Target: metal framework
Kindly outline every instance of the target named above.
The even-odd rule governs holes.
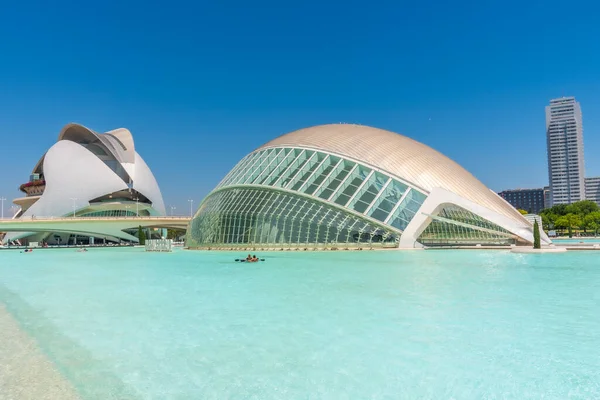
[[[504,229],[456,205],[447,205],[436,215],[430,215],[432,221],[425,229],[419,238],[419,242],[430,245],[438,245],[480,243],[503,245],[514,244],[518,242],[518,237]]]
[[[259,149],[244,157],[203,201],[191,223],[188,233],[188,246],[192,248],[230,248],[249,247],[278,248],[355,247],[398,246],[401,236],[429,195],[421,188],[373,166],[332,152],[294,146],[273,146]],[[418,238],[424,243],[443,243],[452,235],[469,240],[507,243],[515,240],[514,236],[496,225],[463,209],[449,206],[430,216],[431,224]]]

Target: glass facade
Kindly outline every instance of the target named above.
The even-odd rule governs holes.
[[[188,238],[190,247],[244,246],[249,244],[316,247],[327,246],[360,246],[366,244],[377,246],[397,246],[399,237],[424,201],[426,196],[422,191],[371,167],[337,155],[310,149],[281,147],[258,150],[248,155],[237,164],[200,206],[192,223]]]
[[[270,148],[254,152],[242,159],[217,187],[217,190],[224,187],[242,185],[258,185],[279,188],[312,196],[326,202],[330,202],[389,225],[398,230],[403,230],[426,198],[426,195],[419,190],[365,165],[334,155],[307,149],[295,148]]]
[[[336,247],[396,247],[399,236],[397,232],[348,213],[344,209],[306,197],[275,190],[263,190],[255,188],[235,188],[215,193],[202,203],[197,215],[192,222],[188,234],[188,246],[219,248],[259,246],[279,248]]]
[[[330,153],[307,148],[285,147],[259,149],[243,158],[201,204],[190,225],[187,236],[188,246],[192,248],[225,248],[256,247],[280,249],[301,248],[397,247],[402,234],[421,207],[427,196],[421,189],[365,164]],[[462,244],[515,244],[516,236],[482,218],[457,206],[447,204],[424,230],[417,241],[427,246]]]
[[[135,211],[119,209],[117,210],[103,210],[99,211],[85,212],[81,214],[77,214],[78,217],[133,217],[138,216]],[[146,216],[150,214],[145,210],[140,210],[140,216]]]
[[[517,239],[514,235],[502,228],[460,207],[453,205],[448,205],[439,212],[437,216],[432,216],[433,221],[427,226],[418,239],[420,243],[429,246],[460,245],[474,245],[478,244],[495,245],[504,245],[515,244]]]

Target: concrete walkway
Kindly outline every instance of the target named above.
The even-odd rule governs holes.
[[[2,337],[0,341],[0,400],[74,400],[79,398],[74,388],[57,370],[54,365],[41,351],[34,340],[21,329],[13,317],[6,309],[4,305],[0,304],[0,331]]]

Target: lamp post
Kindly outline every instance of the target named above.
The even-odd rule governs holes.
[[[136,201],[136,216],[139,217],[139,198],[137,197],[133,199]]]
[[[193,204],[194,200],[192,199],[188,199],[188,202],[190,202],[190,218],[192,217],[193,211]]]
[[[173,216],[173,210],[177,208],[174,206],[169,207],[171,208],[171,216]]]
[[[4,201],[7,199],[3,197],[0,197],[1,207],[1,219],[4,219]]]
[[[13,219],[19,210],[19,207],[15,206],[11,206],[12,207],[10,209],[12,213],[12,217]]]
[[[77,202],[78,198],[70,198],[73,202],[73,218],[75,217],[76,207],[76,200]]]
[[[125,212],[125,217],[129,216],[128,215],[128,210],[132,207],[128,205],[126,205],[125,208],[126,214]]]

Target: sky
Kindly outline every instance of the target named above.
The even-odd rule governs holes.
[[[493,190],[544,186],[548,183],[544,108],[552,97],[575,96],[582,106],[587,176],[600,176],[600,62],[600,3],[593,1],[417,1],[254,1],[184,2],[108,1],[5,2],[0,10],[0,197],[11,199],[22,195],[18,190],[44,152],[53,145],[63,125],[74,121],[100,133],[123,126],[133,133],[136,148],[157,177],[167,207],[176,207],[174,214],[189,214],[189,198],[196,206],[243,156],[276,136],[305,127],[328,123],[357,123],[395,131],[429,145],[462,165]]]

